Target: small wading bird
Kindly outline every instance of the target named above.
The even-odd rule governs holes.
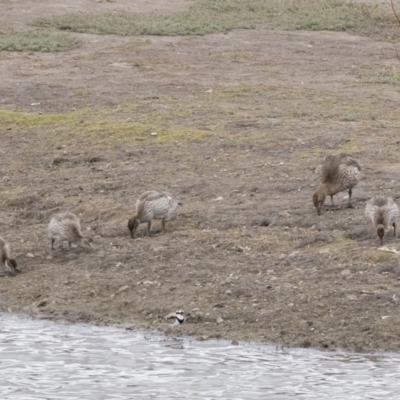
[[[81,229],[79,218],[74,214],[70,212],[66,212],[64,213],[59,213],[53,216],[50,221],[48,228],[49,235],[51,239],[51,251],[55,250],[54,247],[54,243],[56,240],[63,241],[68,241],[68,248],[71,252],[71,243],[78,243],[85,247],[89,247],[92,248],[92,239],[86,237],[82,234]]]
[[[1,237],[0,238],[0,257],[1,261],[7,270],[9,272],[13,275],[15,275],[19,271],[17,267],[17,263],[14,259],[10,258],[10,247],[8,243]]]
[[[383,245],[385,235],[392,225],[394,229],[394,235],[397,239],[396,228],[396,223],[398,215],[398,207],[392,198],[383,196],[375,196],[368,201],[366,207],[365,212],[365,216],[371,221],[373,225],[376,230],[377,234],[380,239],[380,244]]]
[[[354,157],[344,154],[337,155],[329,155],[324,158],[316,168],[315,173],[320,179],[320,184],[313,196],[313,203],[317,210],[318,215],[321,215],[322,210],[325,200],[328,195],[331,197],[331,207],[334,208],[333,196],[338,193],[343,191],[348,190],[349,194],[349,201],[348,206],[352,207],[351,203],[352,189],[358,182],[360,178],[361,165],[359,163]]]
[[[131,237],[134,238],[134,234],[140,223],[144,223],[147,222],[147,235],[150,236],[151,224],[153,219],[162,220],[162,229],[165,234],[165,226],[166,222],[173,218],[178,205],[182,205],[168,193],[160,193],[156,191],[146,191],[138,199],[136,203],[136,211],[134,216],[129,219],[128,224],[128,228],[131,233]]]
[[[170,314],[165,317],[166,320],[173,318],[174,318],[174,323],[168,325],[164,332],[167,336],[173,334],[175,330],[179,328],[185,321],[185,317],[184,312],[183,310],[178,310],[175,312]]]

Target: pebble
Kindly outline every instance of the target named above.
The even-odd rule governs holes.
[[[231,345],[235,345],[235,346],[239,345],[239,342],[236,340],[232,340]]]
[[[224,321],[222,317],[218,317],[216,320],[217,324],[222,324]]]
[[[327,249],[321,249],[323,250],[319,250],[319,254],[331,254],[331,252]]]
[[[340,274],[343,276],[347,276],[351,275],[351,271],[350,270],[346,268],[345,270],[344,268],[343,272],[342,270]]]
[[[229,289],[225,291],[225,294],[230,295],[232,295],[232,291]]]
[[[130,289],[131,288],[127,285],[120,287],[117,292],[117,293],[121,293]]]
[[[33,253],[28,253],[27,252],[26,257],[30,258],[34,258],[35,257]]]
[[[36,307],[43,307],[47,305],[48,301],[47,299],[44,299],[40,301],[36,304]]]

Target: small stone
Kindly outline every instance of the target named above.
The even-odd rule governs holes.
[[[10,181],[10,177],[8,176],[4,176],[3,179],[4,182],[6,182]]]
[[[152,136],[156,136],[159,135],[155,132],[152,132],[151,135]]]
[[[26,257],[30,258],[34,258],[35,257],[33,253],[28,253],[27,252]]]
[[[61,157],[57,157],[53,159],[52,164],[54,165],[58,165],[60,164],[68,161],[68,159]]]
[[[52,260],[53,258],[53,256],[49,255],[47,257],[46,255],[46,260]]]
[[[228,295],[232,295],[232,291],[229,289],[225,291],[225,294]]]
[[[347,276],[351,275],[351,271],[347,268],[343,270],[343,272],[342,270],[340,274],[345,277],[346,276]]]
[[[224,321],[222,317],[218,317],[216,320],[217,324],[222,324]]]
[[[239,344],[240,343],[236,340],[232,340],[231,345],[238,346]]]
[[[116,294],[121,293],[130,289],[131,288],[127,285],[120,287],[117,292],[118,293]]]
[[[357,299],[358,298],[354,295],[348,295],[346,296],[348,300],[352,301],[356,301]]]
[[[47,305],[48,301],[47,299],[44,299],[42,300],[36,304],[36,307],[43,307]]]
[[[94,163],[98,162],[103,161],[103,158],[100,156],[92,156],[94,157],[90,157],[88,161],[90,163]]]
[[[319,254],[331,254],[331,252],[327,249],[321,249],[323,250],[319,250]]]

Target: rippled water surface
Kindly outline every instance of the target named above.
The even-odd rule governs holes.
[[[42,400],[47,399],[89,400],[114,399],[273,399],[336,399],[345,400],[368,399],[400,399],[400,356],[391,354],[374,355],[370,356],[354,354],[321,352],[313,350],[292,350],[277,353],[275,347],[246,344],[234,347],[225,341],[195,342],[188,339],[178,342],[159,336],[142,334],[117,328],[101,328],[88,325],[73,325],[43,321],[38,321],[0,314],[0,399]]]

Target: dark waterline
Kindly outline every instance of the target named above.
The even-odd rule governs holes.
[[[118,328],[65,324],[0,314],[0,400],[26,400],[63,399],[67,400],[154,399],[240,399],[247,400],[314,399],[321,400],[398,399],[400,391],[400,355],[391,353],[370,355],[339,352],[323,352],[307,349],[290,349],[285,352],[276,352],[276,347],[251,344],[235,346],[226,341],[197,342],[186,338],[182,341],[167,340],[162,336],[133,332]]]

